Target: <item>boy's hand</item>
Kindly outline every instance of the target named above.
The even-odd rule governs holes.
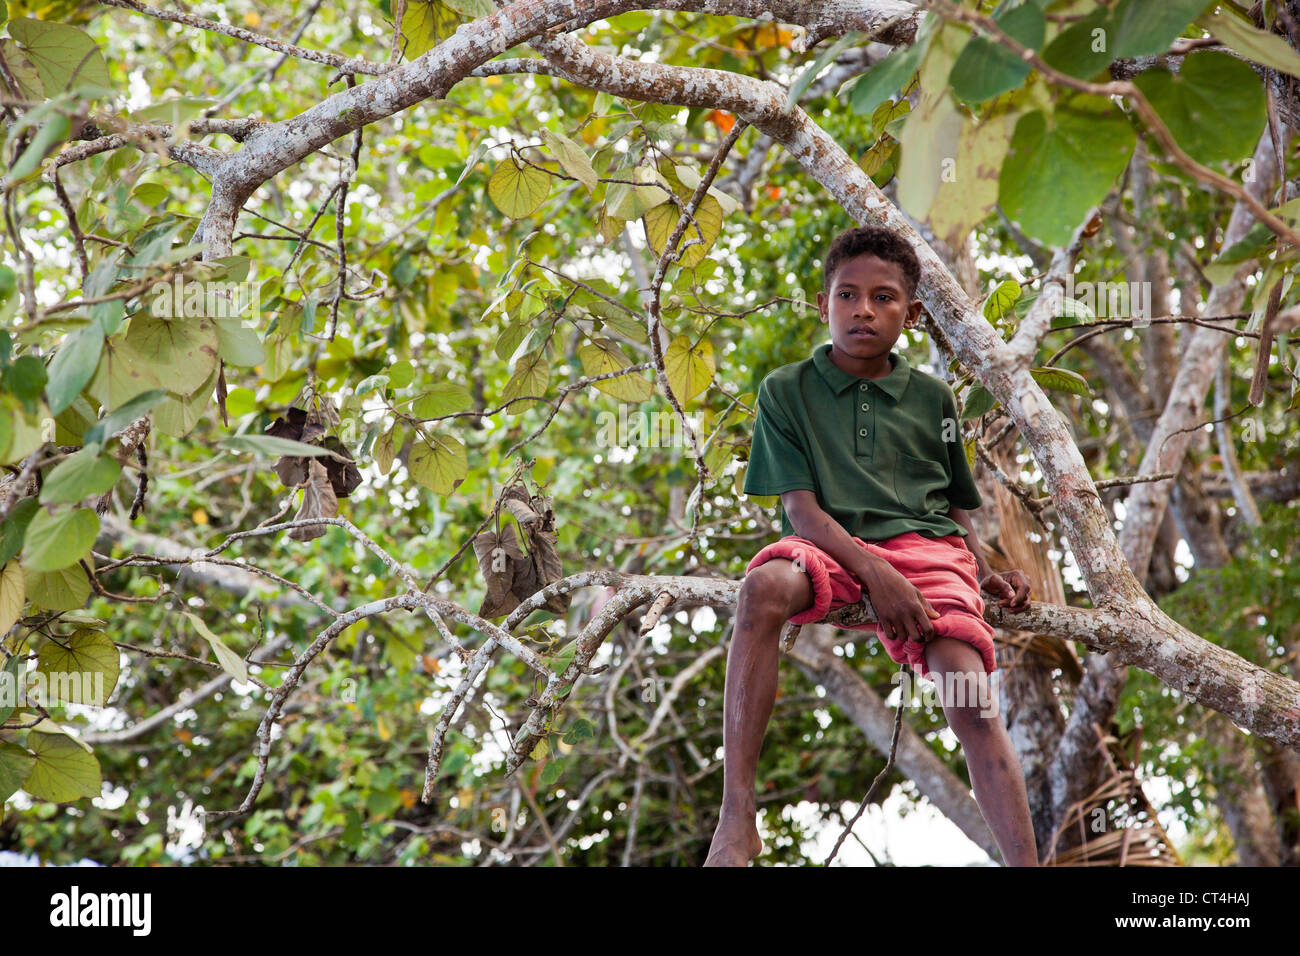
[[[931,620],[940,616],[918,589],[903,575],[882,559],[878,565],[865,567],[855,572],[867,592],[867,597],[886,636],[892,639],[903,639],[923,644],[935,637]]]
[[[1028,608],[1031,585],[1026,575],[1020,569],[1011,569],[1001,574],[991,571],[980,580],[980,589],[999,596],[998,605],[1014,612],[1022,611]]]

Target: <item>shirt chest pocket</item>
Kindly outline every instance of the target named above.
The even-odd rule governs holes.
[[[918,516],[934,512],[945,512],[948,508],[948,501],[944,494],[949,482],[945,469],[938,461],[916,458],[898,452],[896,456],[894,471],[894,488],[896,497],[903,510]]]

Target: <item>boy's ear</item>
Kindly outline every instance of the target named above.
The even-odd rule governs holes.
[[[916,326],[923,307],[922,301],[918,299],[911,302],[908,308],[908,313],[903,324],[904,328],[910,329]]]
[[[823,292],[819,291],[817,294],[817,303],[820,321],[827,324],[829,320],[827,311],[828,307],[828,296]]]

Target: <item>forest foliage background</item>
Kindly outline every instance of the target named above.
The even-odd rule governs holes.
[[[230,255],[202,261],[195,234],[211,198],[212,151],[238,152],[250,119],[278,123],[375,76],[276,52],[229,35],[114,5],[62,0],[7,4],[4,264],[0,266],[0,630],[9,674],[84,667],[103,676],[106,707],[68,695],[39,707],[0,707],[0,845],[54,862],[686,865],[702,860],[721,796],[721,705],[729,608],[674,611],[643,638],[636,614],[614,629],[573,694],[552,712],[530,759],[508,776],[505,756],[543,682],[513,654],[498,654],[457,713],[428,802],[421,800],[432,728],[468,666],[423,612],[395,609],[338,630],[284,703],[257,801],[233,816],[258,777],[257,738],[274,687],[337,614],[403,593],[411,582],[486,618],[556,577],[589,569],[739,579],[751,554],[780,533],[775,501],[739,495],[759,381],[828,338],[813,309],[826,243],[853,220],[792,158],[729,110],[667,106],[594,91],[542,71],[480,75],[317,150],[255,191],[239,218]],[[1146,587],[1177,622],[1261,666],[1296,677],[1296,351],[1281,324],[1258,406],[1247,401],[1269,292],[1288,313],[1295,248],[1259,222],[1240,243],[1223,244],[1234,195],[1189,175],[1130,108],[1053,83],[947,11],[894,51],[857,33],[813,38],[803,26],[692,12],[625,12],[572,34],[586,44],[631,59],[714,69],[780,84],[916,224],[1007,339],[1030,310],[1053,252],[1085,230],[1075,283],[1135,283],[1172,322],[1150,326],[1099,308],[1055,317],[1033,364],[1096,481],[1135,475],[1146,448],[1122,390],[1144,390],[1157,415],[1204,294],[1251,262],[1227,355],[1228,440],[1262,507],[1257,528],[1243,520],[1210,432],[1202,428],[1182,468],[1210,505],[1228,560],[1206,567],[1177,532],[1158,543]],[[1273,3],[1256,18],[1229,3],[1112,4],[1044,2],[963,5],[1081,80],[1137,63],[1136,83],[1190,158],[1238,184],[1251,183],[1251,158],[1300,62]],[[810,863],[812,839],[854,807],[885,760],[823,689],[787,665],[759,770],[767,863]],[[1160,821],[1186,827],[1183,862],[1227,863],[1239,858],[1221,767],[1227,743],[1204,731],[1208,712],[1136,669],[1113,718],[1137,779],[1161,779]],[[390,62],[394,12],[389,1],[250,3],[203,4],[189,13],[339,57]],[[897,348],[959,390],[970,457],[1007,423],[991,393],[918,328]],[[530,616],[514,633],[558,673],[572,661],[575,636],[613,593],[597,586]],[[497,8],[487,0],[405,1],[405,62]],[[716,174],[661,281],[659,356],[648,335],[646,299],[682,206]],[[1050,505],[1032,540],[1063,571],[1063,604],[1091,605]],[[874,640],[837,649],[879,700],[889,700],[896,668]],[[957,780],[969,779],[938,707],[905,718]],[[184,294],[220,283],[255,298],[249,321],[221,316]],[[1011,480],[1034,498],[1047,494],[1027,447],[1012,452]],[[1100,321],[1106,351],[1058,348]],[[1294,230],[1290,190],[1263,203]],[[482,636],[451,619],[446,626],[471,651]],[[1120,528],[1124,485],[1102,495]],[[1098,54],[1089,44],[1099,24],[1119,41]],[[1281,815],[1267,825],[1293,837],[1300,824]],[[1069,665],[1053,671],[1070,708]],[[113,134],[121,145],[68,158]],[[521,481],[526,495],[503,507],[504,489]],[[657,362],[694,434],[666,397]],[[1178,50],[1178,73],[1150,55]],[[1164,366],[1146,342],[1161,329]],[[1226,415],[1207,401],[1198,422]]]

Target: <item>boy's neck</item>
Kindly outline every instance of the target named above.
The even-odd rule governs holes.
[[[832,344],[828,357],[834,365],[853,377],[877,380],[885,377],[892,373],[895,367],[891,349],[889,353],[869,359],[858,359],[842,353]]]

